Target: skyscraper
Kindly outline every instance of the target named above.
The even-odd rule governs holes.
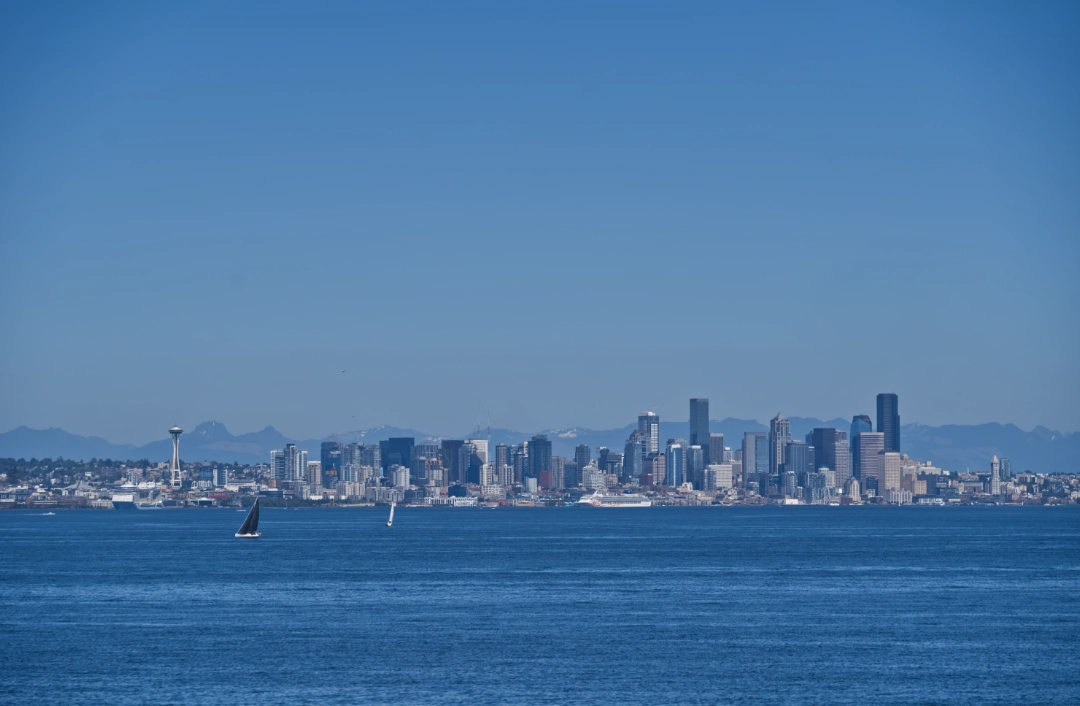
[[[578,469],[582,469],[590,463],[591,459],[591,455],[589,446],[583,444],[575,446],[575,461]]]
[[[852,445],[852,455],[853,469],[860,481],[860,485],[865,489],[869,478],[877,478],[879,466],[878,454],[884,450],[884,435],[879,432],[862,432],[856,435]]]
[[[873,431],[873,425],[869,415],[855,415],[852,419],[848,440],[853,443],[856,435],[860,433]]]
[[[789,421],[780,414],[770,421],[769,444],[769,474],[779,484],[781,467],[784,457],[784,449],[787,443],[791,440],[790,425]]]
[[[815,449],[815,469],[825,466],[831,470],[836,470],[835,448],[837,441],[847,436],[844,432],[840,432],[832,428],[816,428],[810,433],[808,441]]]
[[[802,441],[791,440],[784,446],[784,453],[783,468],[784,472],[790,471],[794,473],[797,482],[807,473],[813,470],[812,463],[811,447]]]
[[[708,462],[709,444],[709,400],[705,398],[691,398],[690,402],[689,433],[689,444],[701,446]]]
[[[884,495],[886,491],[899,491],[901,486],[901,461],[900,454],[894,451],[883,450],[878,452],[878,495]]]
[[[894,393],[882,393],[877,396],[877,431],[884,434],[885,451],[891,451],[900,452],[900,419],[898,411],[898,396]]]
[[[686,450],[685,457],[685,476],[682,482],[691,482],[695,488],[700,490],[704,488],[704,473],[707,465],[705,461],[705,449],[699,445],[693,444]]]
[[[834,446],[834,459],[835,467],[831,469],[836,472],[835,479],[836,487],[843,488],[847,481],[852,476],[852,460],[850,446],[849,442],[845,439],[837,442]]]
[[[323,441],[320,450],[321,471],[323,476],[332,475],[335,477],[335,481],[342,464],[342,444],[335,441]],[[306,467],[298,472],[298,479],[307,475]]]
[[[624,447],[623,468],[623,477],[636,478],[643,472],[643,461],[647,453],[647,445],[646,432],[636,428],[631,434]]]
[[[659,430],[660,420],[658,415],[653,412],[643,412],[638,419],[638,429],[645,433],[646,441],[646,454],[660,453],[660,434]]]
[[[767,476],[769,472],[769,459],[767,433],[763,432],[744,432],[742,447],[742,464],[744,485],[749,482],[761,482],[763,476]]]
[[[447,470],[447,484],[454,483],[464,483],[464,478],[461,470],[459,450],[464,444],[463,440],[444,439],[441,443],[441,450],[442,464]]]
[[[995,454],[991,461],[990,495],[997,496],[1001,494],[1001,487],[1000,466],[998,458]]]
[[[529,476],[539,478],[542,471],[552,471],[552,445],[545,435],[541,434],[537,434],[528,442],[529,472]]]
[[[664,457],[666,462],[665,469],[666,484],[677,487],[686,481],[685,470],[685,450],[683,446],[676,442],[668,443]]]
[[[710,433],[708,439],[708,444],[706,457],[707,461],[706,465],[722,464],[726,462],[724,455],[725,444],[724,435],[721,433]]]

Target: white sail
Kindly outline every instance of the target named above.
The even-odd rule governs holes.
[[[386,523],[388,527],[391,527],[393,522],[394,512],[396,501],[392,501],[391,506],[388,522]]]

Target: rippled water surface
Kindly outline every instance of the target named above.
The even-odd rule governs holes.
[[[1076,508],[802,508],[504,509],[398,509],[390,530],[384,509],[263,510],[260,540],[234,539],[244,515],[230,510],[0,512],[0,702],[87,704],[257,704],[506,703],[523,704],[906,703],[1080,703],[1080,511]]]

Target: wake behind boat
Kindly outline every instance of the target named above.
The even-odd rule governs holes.
[[[235,535],[238,538],[255,538],[259,537],[258,527],[260,507],[259,503],[260,499],[256,498],[255,502],[252,507],[244,522]]]

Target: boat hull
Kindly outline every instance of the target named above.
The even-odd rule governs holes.
[[[234,536],[237,538],[257,538],[261,536],[261,533],[256,532],[256,533],[247,534],[243,534],[237,533]]]

